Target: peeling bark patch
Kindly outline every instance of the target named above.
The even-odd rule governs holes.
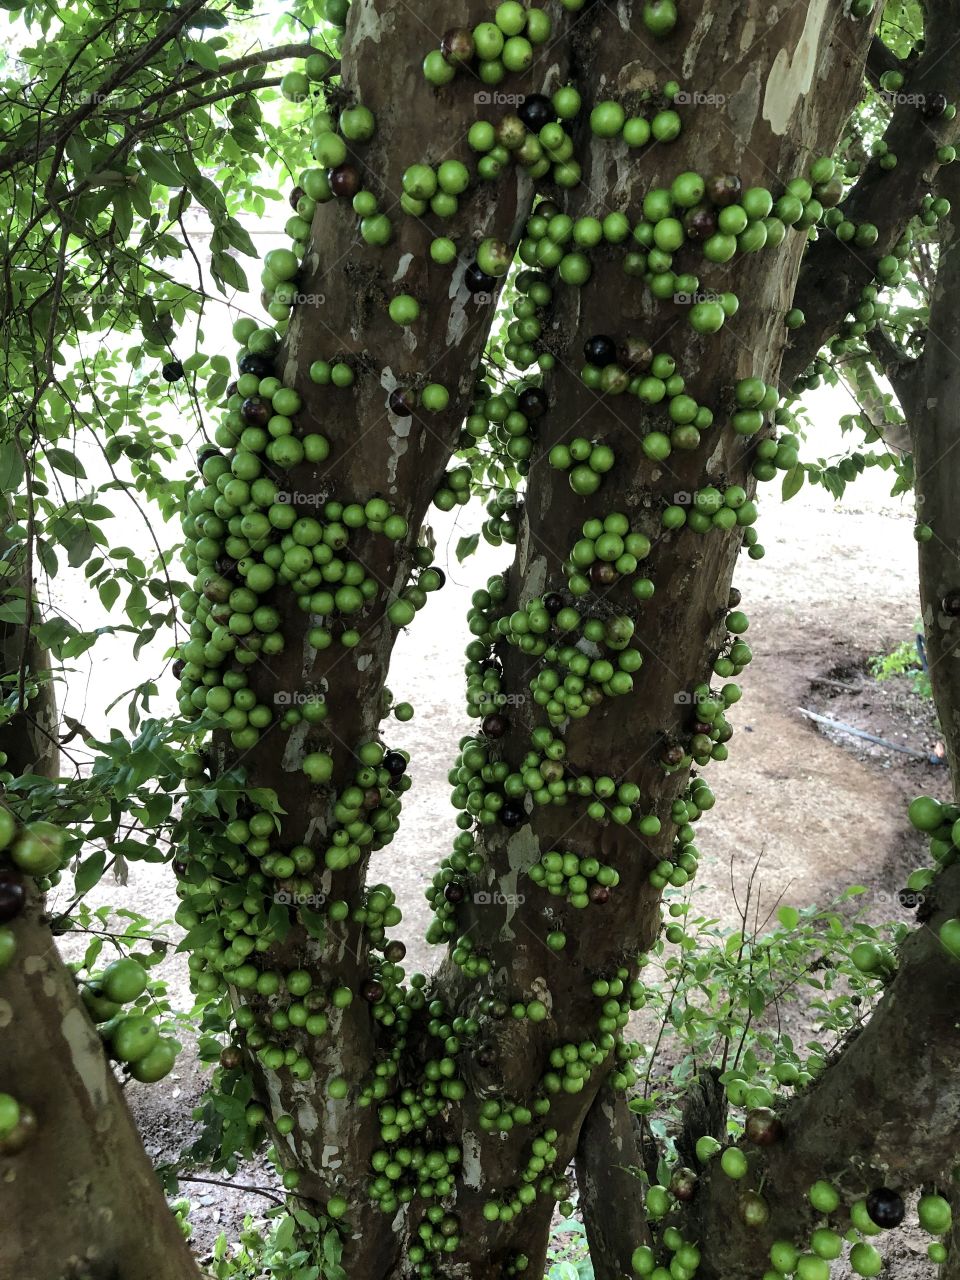
[[[359,4],[351,7],[350,16],[358,14],[351,32],[351,44],[354,50],[364,41],[370,40],[379,45],[383,37],[394,30],[395,22],[394,8],[383,11],[373,4]],[[356,54],[352,60],[356,62]]]
[[[682,66],[682,75],[685,79],[691,76],[698,60],[701,45],[713,26],[715,16],[713,12],[703,9],[686,44]]]
[[[472,1132],[465,1132],[462,1139],[462,1173],[465,1186],[476,1189],[481,1186],[482,1178],[482,1167],[479,1137]]]
[[[531,827],[524,827],[507,841],[506,851],[511,872],[515,875],[521,871],[525,871],[540,859],[540,846],[538,838]]]
[[[407,253],[401,256],[397,269],[393,278],[395,284],[405,276],[414,257],[413,253]]]
[[[390,457],[388,461],[388,481],[391,493],[395,493],[398,466],[401,459],[407,451],[409,446],[408,438],[411,430],[412,419],[397,419],[390,440]]]
[[[524,577],[523,588],[521,599],[522,605],[526,605],[532,600],[542,595],[545,589],[547,572],[547,563],[545,557],[540,556],[531,561],[527,567],[527,571]]]
[[[761,86],[759,70],[755,67],[750,67],[745,75],[740,88],[728,101],[727,110],[730,125],[738,138],[749,138],[752,134],[759,109]]]
[[[763,115],[776,135],[781,136],[785,134],[794,115],[800,98],[810,91],[817,63],[820,39],[828,8],[828,0],[810,0],[804,27],[792,56],[784,49],[779,52],[768,76],[763,109]]]
[[[284,771],[291,772],[299,769],[305,754],[305,741],[311,725],[304,721],[291,729],[285,746],[281,763]]]
[[[70,1052],[74,1067],[98,1111],[107,1107],[109,1095],[108,1066],[98,1041],[94,1039],[86,1015],[78,1008],[72,1008],[64,1016],[61,1022],[61,1032]]]
[[[468,263],[464,261],[459,261],[450,282],[448,297],[452,303],[447,325],[446,340],[448,347],[458,346],[462,341],[469,327],[470,320],[466,308],[467,301],[471,296],[463,284],[464,278]]]

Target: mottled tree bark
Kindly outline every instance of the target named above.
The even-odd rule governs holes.
[[[327,435],[333,447],[327,463],[290,472],[292,500],[311,513],[329,497],[349,503],[383,495],[409,523],[410,536],[398,544],[362,531],[351,538],[351,549],[383,589],[361,620],[359,646],[316,653],[305,642],[310,620],[290,602],[284,613],[285,653],[249,669],[258,700],[269,705],[295,691],[323,691],[330,713],[321,731],[309,737],[303,724],[283,743],[276,725],[242,761],[253,783],[275,788],[283,810],[283,844],[320,843],[332,824],[330,791],[311,786],[299,764],[320,741],[333,754],[337,781],[353,775],[356,747],[377,737],[389,660],[398,629],[386,618],[386,608],[410,577],[418,531],[458,441],[495,308],[495,296],[472,297],[463,279],[480,241],[489,236],[514,244],[533,203],[533,186],[510,166],[496,183],[476,183],[460,199],[460,213],[448,220],[409,217],[399,209],[403,173],[410,164],[467,157],[465,135],[476,118],[499,119],[503,112],[473,74],[464,71],[451,85],[436,90],[423,78],[422,61],[447,30],[480,20],[467,0],[429,0],[412,8],[355,0],[350,11],[341,59],[343,95],[373,110],[378,126],[371,143],[353,148],[351,159],[394,222],[394,238],[386,248],[371,247],[357,237],[357,219],[342,200],[319,206],[299,286],[307,301],[295,309],[277,372],[302,395],[301,427]],[[356,1106],[357,1087],[371,1069],[384,1035],[363,1000],[357,1000],[331,1024],[331,1034],[308,1042],[316,1076],[303,1084],[253,1063],[273,1113],[290,1112],[299,1122],[289,1137],[276,1136],[282,1157],[301,1171],[300,1195],[323,1204],[333,1192],[347,1197],[352,1209],[343,1223],[347,1274],[371,1279],[393,1273],[411,1222],[393,1222],[371,1205],[367,1191],[370,1154],[380,1143],[376,1109]],[[356,990],[369,975],[368,945],[363,929],[349,922],[326,945],[315,942],[298,926],[266,958],[272,966],[313,968],[327,985],[340,982]],[[440,382],[451,392],[447,411],[400,417],[387,407],[391,390]],[[359,905],[366,875],[366,858],[348,871],[318,873],[317,892]],[[526,75],[512,78],[510,93],[530,92],[566,73],[566,41],[562,40]],[[350,392],[314,385],[308,374],[313,360],[350,359],[358,375]],[[413,294],[422,304],[421,317],[412,329],[402,330],[388,317],[387,303],[399,293]],[[440,234],[455,239],[460,255],[454,267],[434,265],[428,254],[432,239]],[[348,1081],[352,1093],[342,1101],[326,1097],[326,1081],[335,1075]]]
[[[0,1088],[31,1108],[37,1119],[35,1134],[19,1152],[0,1157],[0,1202],[4,1224],[0,1234],[0,1275],[34,1277],[38,1280],[178,1280],[197,1280],[199,1271],[154,1172],[98,1036],[80,1000],[74,978],[61,960],[38,893],[30,890],[26,909],[11,922],[18,946],[12,964],[0,973]],[[23,627],[0,625],[0,671],[16,674],[25,659],[28,677],[39,676],[39,693],[0,732],[0,750],[7,752],[9,770],[16,776],[57,777],[58,763],[56,704],[47,655],[31,643],[24,654]]]
[[[915,465],[918,520],[932,527],[933,537],[919,546],[921,606],[932,688],[956,791],[960,778],[960,506],[957,501],[956,479],[960,433],[960,310],[956,304],[960,285],[960,175],[957,164],[942,169],[937,189],[952,201],[953,208],[944,225],[944,236],[923,356],[894,382],[911,430]]]

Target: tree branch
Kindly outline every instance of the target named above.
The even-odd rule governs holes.
[[[25,160],[33,157],[51,145],[58,146],[123,83],[149,64],[161,49],[176,36],[195,14],[204,7],[205,0],[189,0],[160,32],[150,40],[126,63],[112,72],[90,96],[89,100],[62,119],[45,135],[41,134],[25,145],[0,154],[0,173],[6,172]]]
[[[909,356],[895,345],[879,324],[866,334],[866,340],[878,362],[881,370],[892,386],[906,417],[912,417],[915,409],[915,399],[916,383],[920,361],[916,358]]]
[[[202,73],[178,84],[172,84],[166,88],[153,94],[123,111],[112,111],[104,113],[111,119],[118,119],[125,115],[134,114],[138,115],[157,102],[220,78],[243,71],[254,66],[268,65],[272,62],[298,58],[307,58],[318,51],[310,44],[290,44],[256,52],[223,64],[215,70]],[[324,77],[325,81],[340,72],[340,62],[334,62]],[[265,86],[260,81],[237,88],[243,91],[251,91]],[[189,104],[193,106],[202,105],[202,99]]]
[[[580,1205],[587,1234],[596,1280],[619,1280],[631,1271],[631,1255],[638,1245],[649,1242],[650,1237],[637,1170],[641,1161],[636,1123],[623,1092],[603,1088],[597,1095],[581,1127],[576,1156],[576,1171]]]
[[[872,42],[868,55],[866,66],[867,78],[875,88],[879,87],[880,78],[886,71],[898,71],[905,74],[909,66],[908,62],[900,60],[883,42],[879,37],[875,36]]]
[[[953,121],[925,121],[914,101],[903,101],[896,107],[883,139],[899,162],[893,170],[883,170],[879,158],[872,159],[841,207],[846,218],[855,223],[873,223],[880,233],[875,246],[863,251],[825,231],[806,253],[793,302],[806,316],[806,324],[794,334],[784,356],[781,376],[782,386],[791,386],[837,329],[844,316],[856,306],[863,288],[875,278],[877,262],[893,249],[919,205],[919,194],[932,183],[938,170],[937,147],[960,139],[960,115]],[[932,12],[926,53],[918,62],[905,87],[908,97],[936,93],[960,80],[960,48],[954,36],[960,21],[960,0],[950,0]]]

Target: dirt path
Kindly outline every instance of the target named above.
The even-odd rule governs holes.
[[[917,791],[945,788],[946,772],[831,740],[798,713],[797,706],[823,705],[823,687],[814,682],[836,668],[852,668],[910,635],[917,612],[915,555],[909,516],[876,498],[863,510],[833,509],[825,496],[810,494],[766,514],[761,533],[768,553],[761,562],[743,561],[737,575],[755,658],[742,679],[744,698],[731,715],[735,728],[729,761],[707,771],[718,805],[703,822],[700,908],[736,925],[730,877],[741,895],[751,867],[762,851],[761,894],[768,907],[782,895],[791,905],[826,904],[851,882],[869,886],[864,903],[881,920],[896,914],[895,892],[922,855],[922,846],[906,825],[905,803]],[[408,971],[430,967],[432,958],[422,939],[430,915],[422,890],[454,834],[446,776],[459,737],[471,728],[462,711],[463,620],[472,590],[504,561],[488,548],[461,568],[453,561],[447,586],[398,645],[390,685],[397,699],[414,703],[416,719],[389,729],[390,742],[411,750],[414,787],[408,795],[402,831],[391,848],[375,855],[369,878],[390,881],[406,918],[398,931],[408,943]],[[190,1115],[202,1092],[203,1075],[188,1045],[172,1077],[160,1089],[134,1085],[127,1091],[154,1159],[174,1159],[195,1128]],[[222,1229],[235,1234],[245,1212],[262,1207],[255,1197],[214,1187],[183,1184],[194,1203],[192,1216],[200,1255]],[[133,867],[128,888],[100,888],[94,897],[164,918],[176,907],[166,868]],[[170,955],[163,967],[175,997],[188,1002],[184,957]],[[866,728],[878,696],[868,688],[860,703],[844,704],[844,720],[857,713]],[[237,1181],[275,1187],[272,1173],[262,1165],[237,1173]],[[880,729],[886,737],[899,731],[894,715],[886,714]],[[455,545],[458,535],[449,519],[439,539]],[[933,747],[932,740],[910,742],[921,749]]]

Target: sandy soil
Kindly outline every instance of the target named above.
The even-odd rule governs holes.
[[[700,906],[734,926],[733,886],[740,894],[756,858],[762,854],[760,885],[763,903],[826,904],[851,882],[868,886],[864,905],[880,921],[900,911],[894,894],[923,855],[922,845],[906,824],[905,803],[921,790],[946,794],[946,771],[814,726],[797,709],[805,706],[923,751],[932,751],[937,737],[932,717],[900,680],[881,687],[863,672],[866,660],[910,636],[917,613],[915,552],[910,512],[867,484],[854,505],[837,508],[822,492],[806,492],[786,506],[768,502],[760,528],[766,559],[742,562],[736,580],[752,623],[748,636],[756,657],[743,679],[744,697],[732,716],[736,729],[728,764],[709,770],[718,805],[703,822]],[[471,589],[502,563],[502,554],[484,550],[461,569],[453,560],[448,587],[428,605],[425,618],[399,641],[390,683],[396,697],[414,702],[417,718],[391,730],[392,741],[412,751],[414,786],[408,797],[403,827],[392,848],[375,856],[370,877],[390,881],[404,910],[409,970],[431,964],[421,937],[429,916],[422,889],[453,835],[445,776],[459,736],[466,731],[460,690],[465,611]],[[202,1073],[188,1044],[172,1077],[161,1088],[132,1085],[127,1092],[153,1158],[172,1161],[195,1129],[190,1115],[202,1091]],[[257,1212],[268,1200],[219,1187],[185,1183],[201,1257],[220,1229],[234,1234],[245,1210]],[[176,906],[165,868],[135,867],[127,887],[100,887],[96,901],[126,902],[160,919]],[[921,1242],[897,1232],[895,1274],[911,1280]],[[175,998],[187,999],[183,959],[170,955],[163,967]],[[277,1184],[263,1165],[238,1171],[235,1181],[271,1189]],[[451,553],[459,534],[450,517],[438,532]]]

